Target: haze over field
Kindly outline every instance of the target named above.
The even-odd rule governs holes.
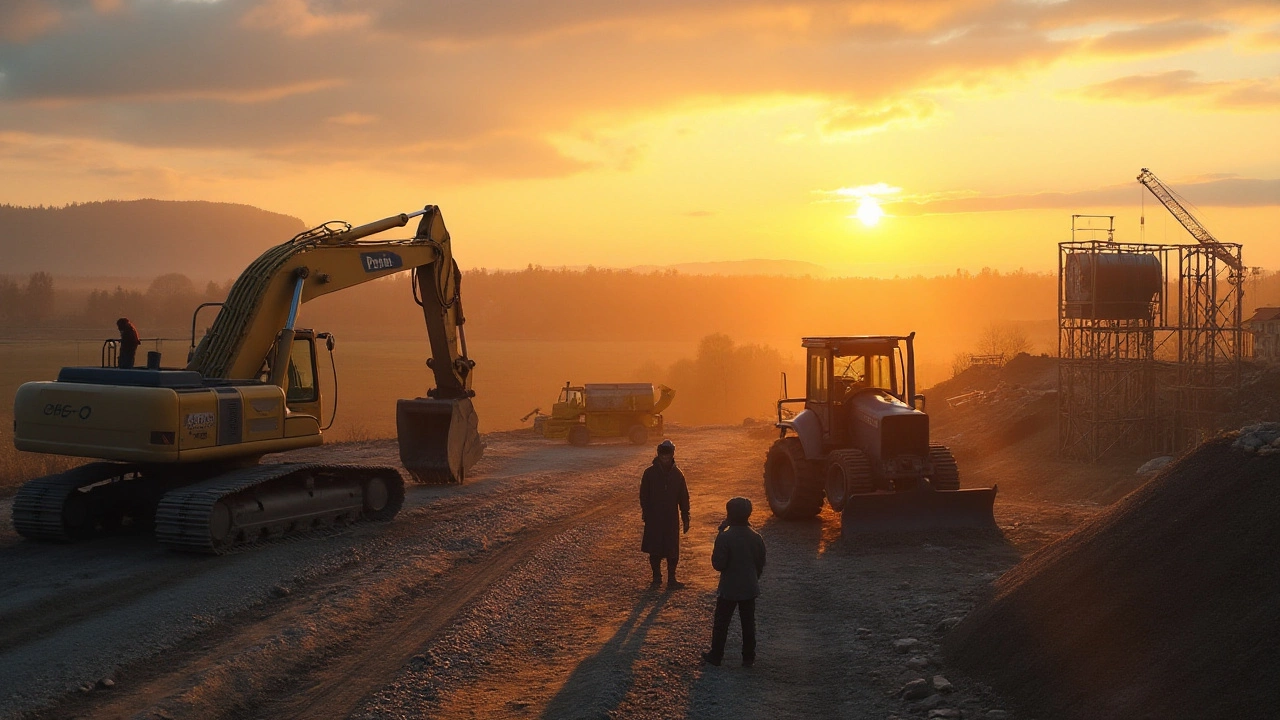
[[[1280,7],[1268,0],[1154,2],[972,0],[744,2],[472,3],[275,0],[27,0],[0,4],[0,201],[28,206],[145,197],[242,203],[317,223],[337,217],[359,223],[429,203],[441,204],[467,267],[628,266],[774,258],[813,263],[846,275],[951,274],[956,268],[1049,271],[1073,213],[1117,213],[1121,239],[1138,241],[1140,205],[1146,202],[1147,240],[1186,240],[1180,227],[1132,179],[1148,166],[1192,202],[1219,239],[1244,243],[1249,265],[1280,266]]]

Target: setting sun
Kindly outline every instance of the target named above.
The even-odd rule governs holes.
[[[865,225],[869,227],[877,225],[880,220],[884,215],[884,212],[875,198],[869,197],[865,197],[860,200],[855,216],[859,220]]]

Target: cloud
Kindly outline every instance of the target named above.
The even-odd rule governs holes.
[[[371,124],[377,121],[377,117],[366,113],[354,112],[347,112],[326,118],[326,122],[342,125],[351,126],[358,126]]]
[[[278,30],[291,37],[305,38],[361,29],[369,23],[370,17],[363,13],[354,12],[346,13],[338,12],[324,13],[316,12],[307,0],[268,0],[251,8],[242,16],[241,22],[244,27],[257,30]]]
[[[22,43],[28,42],[45,34],[57,26],[62,20],[62,15],[56,3],[45,0],[7,0],[0,4],[0,39],[11,42]]]
[[[902,194],[902,188],[889,185],[883,182],[852,187],[843,187],[829,191],[817,191],[822,195],[835,200],[844,201],[856,201],[868,198],[873,198],[881,200]]]
[[[1268,111],[1280,108],[1280,78],[1244,79],[1213,81],[1202,80],[1196,72],[1184,69],[1152,74],[1126,76],[1080,89],[1076,94],[1091,100],[1135,103],[1164,101],[1173,102],[1187,102],[1204,107],[1221,110]]]
[[[88,97],[81,95],[45,95],[33,98],[29,102],[34,106],[45,108],[50,107],[58,108],[95,103],[129,104],[146,103],[179,103],[195,101],[213,101],[217,103],[244,104],[267,103],[295,96],[313,93],[345,85],[344,81],[332,78],[272,86],[194,89],[190,90],[158,90],[131,95],[102,96]]]
[[[1266,52],[1280,50],[1280,29],[1273,28],[1261,32],[1255,33],[1249,36],[1246,41],[1247,46],[1255,50]]]
[[[920,215],[1052,209],[1098,210],[1133,206],[1135,197],[1135,184],[1126,184],[1078,191],[1004,195],[979,195],[952,193],[944,195],[908,197],[899,202],[886,203],[886,208],[899,215]],[[1280,206],[1280,179],[1261,179],[1230,177],[1215,177],[1173,183],[1172,188],[1196,205],[1208,207],[1265,207]],[[1149,198],[1150,202],[1157,203],[1156,198]]]
[[[758,0],[566,0],[562,2],[426,0],[221,0],[214,2],[131,0],[8,0],[0,3],[0,28],[23,41],[0,43],[0,130],[92,139],[135,146],[255,154],[304,165],[396,155],[396,148],[427,147],[462,176],[488,178],[569,175],[591,165],[627,168],[642,151],[607,148],[578,157],[556,141],[587,128],[611,128],[674,110],[748,102],[824,102],[833,108],[817,129],[828,138],[849,137],[938,118],[936,96],[951,89],[997,85],[1069,58],[1108,53],[1164,53],[1256,29],[1253,17],[1273,5],[1255,0],[1138,0],[1122,3],[1087,0],[1050,4],[1010,0],[797,0],[783,4]],[[1216,102],[1270,107],[1270,87],[1244,85],[1215,92]],[[1125,28],[1096,39],[1062,30],[1094,27],[1101,22]],[[508,160],[490,150],[505,144],[517,153]]]
[[[1225,28],[1201,22],[1187,21],[1174,21],[1144,25],[1130,29],[1111,32],[1085,43],[1087,51],[1093,54],[1122,56],[1131,55],[1164,54],[1177,51],[1183,51],[1204,45],[1225,40],[1231,34]]]
[[[836,108],[821,122],[821,130],[829,136],[854,135],[863,135],[885,130],[895,125],[916,125],[927,121],[938,112],[937,102],[926,98],[905,98],[870,107],[862,106]]]

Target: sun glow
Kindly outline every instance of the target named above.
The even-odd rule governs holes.
[[[892,201],[902,192],[901,188],[892,186],[882,182],[873,184],[851,187],[844,187],[831,191],[820,191],[825,195],[837,197],[840,201],[849,202],[857,202],[856,211],[848,218],[855,218],[862,222],[865,227],[875,227],[886,214],[880,204],[886,200]]]
[[[858,207],[854,216],[866,226],[871,227],[876,225],[885,214],[878,201],[872,197],[863,197],[859,201]]]

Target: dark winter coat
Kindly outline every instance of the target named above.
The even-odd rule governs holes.
[[[663,557],[678,559],[680,542],[681,520],[687,523],[690,511],[689,496],[685,478],[678,466],[674,465],[669,469],[664,469],[656,458],[652,465],[643,472],[640,488],[640,502],[644,524],[644,531],[641,550],[646,553]]]
[[[718,590],[720,598],[733,601],[753,600],[760,594],[758,581],[765,564],[765,546],[762,538],[747,523],[731,525],[717,535],[712,554],[712,565],[721,575]]]

